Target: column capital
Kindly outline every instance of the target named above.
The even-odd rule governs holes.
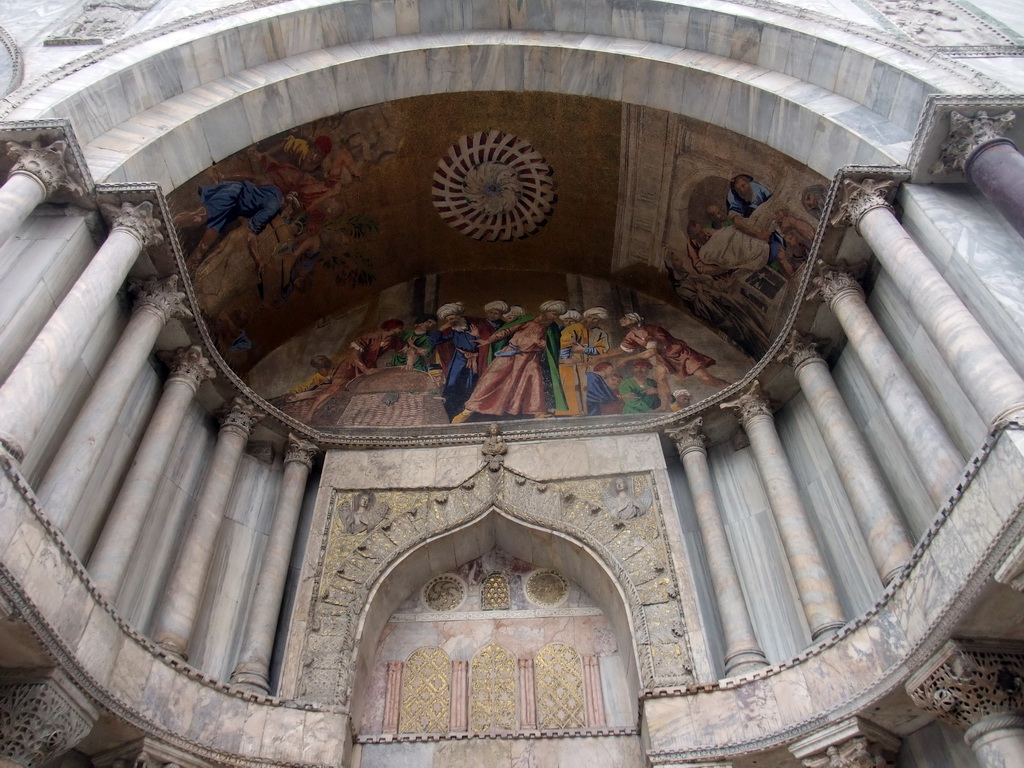
[[[5,723],[2,758],[29,768],[34,768],[58,756],[75,745],[87,735],[97,720],[98,712],[62,673],[55,671],[34,675],[8,670],[0,670],[0,721]]]
[[[1024,710],[1024,644],[993,641],[966,641],[950,640],[919,670],[906,681],[906,689],[911,698],[918,707],[939,719],[965,730],[992,716],[1006,715],[1021,720],[1020,715]]]
[[[753,420],[760,417],[772,418],[772,408],[766,397],[762,394],[760,382],[755,379],[748,390],[738,398],[720,403],[720,408],[737,410],[740,423],[745,427]]]
[[[973,155],[986,146],[996,142],[1012,143],[1005,135],[1011,129],[1016,116],[1014,111],[1008,110],[1002,114],[989,116],[988,111],[980,110],[972,117],[954,110],[949,113],[950,130],[939,151],[939,156],[929,169],[934,175],[944,175],[959,171],[965,173]]]
[[[155,278],[144,280],[133,280],[129,282],[129,291],[134,295],[135,301],[134,311],[147,310],[152,311],[160,317],[164,323],[173,317],[188,319],[192,319],[193,315],[185,303],[186,297],[185,293],[177,291],[178,275],[171,275],[163,279]]]
[[[158,358],[168,366],[170,370],[168,381],[175,380],[181,381],[192,388],[195,393],[203,381],[216,378],[216,371],[203,354],[201,347],[195,345],[156,353]]]
[[[806,364],[816,361],[825,362],[818,349],[819,342],[811,337],[794,330],[788,343],[780,352],[776,359],[780,362],[788,362],[797,372]]]
[[[48,197],[63,187],[75,194],[85,194],[85,186],[70,174],[66,154],[68,143],[64,140],[58,140],[46,145],[37,140],[27,143],[8,141],[6,145],[7,153],[16,160],[9,174],[21,174],[30,176],[40,183]]]
[[[841,190],[841,199],[831,220],[831,225],[836,226],[847,223],[857,227],[865,214],[874,209],[881,208],[893,211],[889,198],[900,183],[896,179],[874,179],[868,178],[858,181],[848,178],[842,181]]]
[[[284,462],[286,465],[290,463],[299,463],[303,465],[308,469],[311,469],[313,460],[319,452],[318,446],[312,442],[304,441],[297,437],[293,433],[289,433],[286,444],[286,451]]]
[[[264,418],[265,414],[247,399],[237,395],[229,405],[225,405],[220,414],[220,432],[231,431],[248,438],[256,424]]]
[[[830,308],[834,308],[836,303],[842,298],[852,295],[857,295],[863,300],[865,296],[864,290],[853,273],[849,271],[830,267],[819,261],[819,268],[813,279],[815,285],[821,296]]]
[[[889,768],[895,765],[895,759],[900,747],[900,739],[877,725],[855,716],[826,727],[793,743],[789,748],[790,752],[799,759],[805,768]]]
[[[666,434],[676,445],[681,459],[685,454],[696,451],[705,454],[708,442],[707,438],[703,432],[703,417],[698,417],[677,428],[666,430]]]
[[[111,231],[124,231],[135,237],[143,247],[160,245],[163,241],[163,235],[158,230],[164,225],[159,218],[155,215],[153,203],[149,201],[143,201],[135,205],[125,202],[118,206],[107,204],[101,205],[101,209],[111,223]]]

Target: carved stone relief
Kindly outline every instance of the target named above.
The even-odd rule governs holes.
[[[869,0],[873,5],[906,34],[917,42],[929,46],[977,46],[1012,45],[1014,41],[977,15],[951,0]]]
[[[300,696],[310,699],[347,705],[351,694],[355,628],[366,606],[369,593],[388,567],[415,546],[483,516],[496,509],[507,517],[565,534],[594,552],[622,588],[632,620],[641,684],[648,688],[679,686],[693,681],[685,622],[668,550],[660,504],[651,474],[639,473],[622,478],[591,478],[542,484],[504,468],[494,472],[484,468],[458,487],[372,492],[371,506],[384,511],[369,524],[352,524],[352,498],[369,492],[334,488],[324,533],[309,634],[306,638]],[[643,499],[630,518],[608,509],[606,492],[619,479]],[[444,604],[458,585],[435,585],[436,578],[424,586],[424,601],[435,610],[451,610],[431,605],[428,591]],[[534,586],[532,599],[555,599],[558,585],[541,580]]]
[[[120,37],[122,33],[139,20],[155,4],[156,0],[92,0],[86,3],[80,13],[55,34],[45,39],[44,45],[51,46],[99,44]]]

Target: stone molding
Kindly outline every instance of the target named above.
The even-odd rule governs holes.
[[[28,671],[0,670],[0,731],[3,735],[0,745],[0,758],[30,768],[34,768],[58,756],[75,745],[90,732],[98,717],[98,711],[60,670],[54,670],[41,674]]]
[[[229,404],[225,404],[219,414],[220,432],[232,432],[248,439],[257,423],[267,415],[253,403],[242,396],[236,396]]]
[[[997,142],[1013,143],[1006,137],[1016,118],[1016,113],[1011,110],[990,117],[986,110],[978,110],[974,116],[968,116],[953,109],[949,114],[950,131],[940,148],[939,156],[930,168],[931,174],[944,175],[957,171],[966,173],[972,158],[983,148]]]
[[[781,362],[788,363],[797,372],[804,366],[815,361],[826,362],[818,349],[821,342],[794,329],[790,337],[790,341],[777,358]]]
[[[769,401],[762,393],[760,382],[755,380],[745,392],[735,399],[721,403],[719,408],[735,410],[741,423],[745,427],[757,418],[773,418],[773,410]]]
[[[177,291],[179,276],[175,274],[162,279],[154,278],[143,281],[130,281],[129,290],[134,296],[135,302],[134,311],[140,311],[145,310],[154,312],[165,323],[172,318],[193,319],[193,315],[186,303],[186,293]]]
[[[1024,712],[1024,644],[1000,641],[950,640],[906,681],[906,690],[917,706],[941,720],[964,730],[971,728],[985,718],[998,715],[1019,715]]]
[[[312,468],[313,461],[319,452],[319,447],[314,443],[302,440],[293,434],[289,433],[286,444],[286,451],[284,459],[284,464],[297,463],[305,466],[307,470]]]
[[[153,203],[147,200],[134,205],[128,202],[124,202],[118,207],[107,204],[101,204],[100,208],[110,223],[111,232],[122,231],[130,234],[137,239],[143,248],[159,245],[164,241],[164,235],[159,231],[163,224],[160,218],[156,215]]]
[[[39,139],[26,143],[8,141],[6,146],[8,154],[16,159],[9,174],[22,174],[32,177],[44,188],[46,197],[50,197],[59,190],[63,188],[77,195],[85,194],[85,189],[80,179],[76,178],[73,169],[68,161],[68,142],[62,138],[45,145]]]
[[[358,744],[419,743],[450,741],[485,740],[559,739],[564,738],[633,736],[639,736],[639,729],[634,727],[600,727],[596,728],[583,728],[548,730],[532,730],[500,731],[484,733],[462,732],[436,733],[407,733],[363,735],[357,735],[354,740]]]
[[[203,355],[202,348],[196,345],[156,353],[158,358],[170,368],[170,374],[167,381],[175,380],[183,382],[196,392],[203,381],[215,378],[216,370]]]
[[[841,184],[842,200],[837,210],[833,212],[830,224],[834,226],[850,224],[857,228],[861,220],[868,212],[880,208],[893,211],[890,199],[894,194],[899,184],[897,180],[889,178],[881,179],[865,178],[859,181],[846,177]]]

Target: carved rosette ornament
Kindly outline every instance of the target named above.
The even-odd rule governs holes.
[[[72,747],[88,734],[96,720],[97,713],[69,683],[56,676],[41,679],[7,680],[0,682],[0,743],[0,762],[6,761],[30,768],[41,765]]]
[[[755,379],[745,394],[735,399],[721,403],[720,408],[737,410],[740,422],[745,427],[756,418],[772,418],[772,409],[770,403],[762,393],[760,382]]]
[[[319,451],[318,446],[314,443],[302,440],[289,432],[284,462],[286,465],[290,463],[298,463],[304,465],[307,469],[311,469],[313,461]]]
[[[37,141],[27,145],[16,142],[7,142],[7,153],[17,159],[9,174],[21,174],[31,176],[43,186],[47,198],[63,187],[75,194],[84,194],[85,189],[81,181],[73,178],[69,175],[66,155],[67,141],[59,140],[45,146]]]
[[[203,355],[202,349],[198,346],[190,346],[168,351],[162,351],[157,353],[158,358],[168,366],[171,372],[168,381],[174,379],[186,383],[195,392],[204,380],[216,378],[216,370]]]
[[[111,223],[111,231],[124,231],[135,237],[144,247],[160,245],[163,241],[163,236],[161,232],[162,222],[155,216],[153,203],[149,201],[143,201],[136,205],[126,202],[122,203],[120,207],[105,204],[100,207]]]
[[[889,198],[899,184],[896,179],[864,179],[858,182],[852,179],[844,179],[841,188],[841,200],[831,220],[831,225],[851,224],[857,228],[864,215],[873,210],[882,208],[892,211]]]
[[[241,396],[234,398],[231,403],[222,413],[220,417],[220,431],[232,431],[241,436],[248,438],[256,424],[264,418],[265,414],[252,403]]]
[[[703,417],[698,417],[678,428],[666,430],[666,434],[676,445],[681,459],[685,454],[696,451],[706,454],[708,441],[703,432]]]
[[[788,343],[779,354],[777,358],[779,362],[787,362],[797,371],[803,366],[813,361],[823,361],[824,359],[818,350],[818,343],[813,339],[794,330]]]
[[[1024,646],[992,643],[951,640],[917,673],[906,682],[906,689],[916,705],[939,719],[963,729],[972,729],[981,721],[1000,717],[1008,722],[995,727],[1023,727],[1024,721]]]
[[[956,172],[964,172],[972,156],[980,149],[995,142],[1011,142],[1005,136],[1012,127],[1016,116],[1013,111],[1007,111],[999,115],[990,116],[986,111],[979,111],[973,116],[967,116],[954,110],[950,112],[950,133],[940,148],[939,157],[930,168],[931,174],[944,175]]]
[[[133,295],[135,300],[134,311],[151,311],[158,315],[165,324],[170,318],[192,319],[193,315],[186,305],[186,293],[177,291],[178,275],[172,275],[162,279],[155,278],[142,281],[130,281],[129,290]]]

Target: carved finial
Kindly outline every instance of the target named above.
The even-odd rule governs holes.
[[[488,469],[492,471],[498,471],[503,464],[504,458],[508,448],[500,433],[498,426],[492,423],[488,430],[488,435],[483,444],[481,451],[487,464]]]
[[[48,198],[61,188],[65,188],[75,194],[85,194],[84,185],[69,175],[66,153],[68,143],[62,139],[45,146],[36,140],[28,145],[15,142],[7,142],[7,153],[16,158],[11,174],[19,173],[31,176],[42,184]]]
[[[173,317],[190,319],[194,316],[185,304],[186,294],[176,290],[178,281],[178,275],[171,275],[162,279],[153,278],[143,281],[131,281],[128,288],[135,298],[135,311],[146,310],[152,311],[159,315],[165,322]]]
[[[841,188],[842,198],[831,220],[833,226],[849,223],[856,227],[864,215],[870,211],[878,208],[893,209],[888,199],[899,183],[893,179],[864,179],[858,182],[852,179],[844,179]]]
[[[162,351],[157,353],[158,358],[168,366],[171,372],[168,381],[172,378],[185,381],[195,392],[204,380],[215,378],[217,372],[204,356],[201,347],[195,346],[183,347],[168,351]]]
[[[119,207],[105,204],[100,207],[111,222],[111,230],[128,232],[138,239],[142,246],[158,245],[163,242],[163,236],[159,231],[163,224],[154,214],[154,207],[151,201],[144,201],[136,205],[126,202]]]
[[[799,370],[805,364],[813,360],[824,360],[818,349],[818,342],[812,338],[794,330],[787,345],[782,350],[777,357],[778,362],[788,362],[795,370]]]
[[[949,115],[950,125],[950,132],[940,148],[939,157],[930,168],[930,172],[936,175],[944,175],[958,171],[963,172],[969,160],[974,153],[986,145],[996,141],[1006,141],[1006,134],[1012,128],[1016,113],[1009,111],[990,117],[986,111],[979,111],[972,117],[953,110]]]
[[[248,400],[238,395],[222,411],[220,417],[221,431],[232,430],[248,438],[256,424],[265,417],[264,413]]]
[[[284,460],[284,464],[293,463],[299,463],[304,465],[311,470],[313,461],[319,451],[318,446],[311,442],[302,440],[293,434],[289,433],[286,444],[286,452]]]
[[[745,426],[753,419],[760,416],[772,417],[772,410],[768,401],[762,393],[759,381],[755,379],[745,394],[735,399],[721,403],[719,408],[737,410],[740,421]]]
[[[703,417],[698,417],[677,428],[666,430],[666,434],[676,445],[681,459],[687,453],[694,451],[706,452],[707,439],[703,432]]]

